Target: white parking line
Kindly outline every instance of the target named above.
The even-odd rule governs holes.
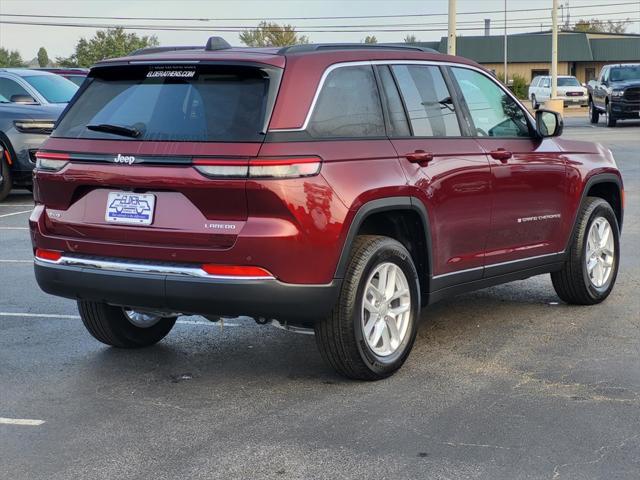
[[[33,263],[33,260],[18,260],[4,259],[0,259],[0,263]]]
[[[0,417],[0,424],[12,425],[27,426],[39,426],[45,423],[45,420],[27,419],[17,419]]]
[[[5,207],[3,208],[20,207],[33,207],[36,205],[32,204],[0,204],[0,208]]]
[[[28,210],[24,211],[16,212],[0,215],[0,218],[2,218],[17,215],[21,214],[30,213],[33,211],[31,210]]]
[[[0,312],[0,317],[15,317],[38,318],[65,319],[74,319],[72,320],[80,319],[80,316],[74,315],[51,314],[47,314],[23,312]],[[214,326],[219,325],[219,322],[216,323],[208,321],[204,321],[183,319],[179,320],[175,323],[186,325]],[[238,327],[242,326],[241,324],[224,321],[223,327]]]
[[[4,316],[5,317],[22,317],[45,318],[70,319],[79,319],[80,317],[76,315],[71,315],[49,314],[28,313],[18,312],[0,312],[0,317]]]
[[[27,230],[30,228],[28,227],[0,227],[0,230]]]

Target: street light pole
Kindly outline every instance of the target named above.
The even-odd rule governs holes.
[[[551,99],[557,99],[557,85],[558,63],[558,0],[553,0],[552,19],[552,51],[551,74],[552,77],[551,82]]]
[[[504,0],[504,81],[505,85],[508,85],[508,73],[507,69],[508,57],[508,46],[507,23],[507,0]]]
[[[448,9],[448,34],[447,53],[450,55],[456,55],[456,0],[449,0]]]

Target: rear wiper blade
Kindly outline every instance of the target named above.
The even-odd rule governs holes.
[[[136,128],[118,125],[110,124],[90,124],[92,125],[87,125],[87,129],[94,131],[110,133],[118,135],[131,137],[136,138],[140,136],[142,132]]]

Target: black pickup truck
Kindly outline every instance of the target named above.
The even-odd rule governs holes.
[[[589,114],[591,123],[598,123],[600,114],[606,114],[607,126],[615,127],[618,120],[627,119],[640,119],[640,64],[616,64],[603,66],[598,79],[590,81],[587,86],[589,98]]]

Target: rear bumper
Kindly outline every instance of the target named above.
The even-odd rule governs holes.
[[[112,271],[75,265],[60,265],[35,259],[34,269],[37,281],[42,290],[51,294],[72,299],[81,299],[103,302],[115,305],[206,315],[238,316],[243,315],[281,320],[296,324],[308,325],[327,316],[337,300],[341,281],[335,280],[325,285],[287,284],[274,279],[202,278],[176,274]]]

